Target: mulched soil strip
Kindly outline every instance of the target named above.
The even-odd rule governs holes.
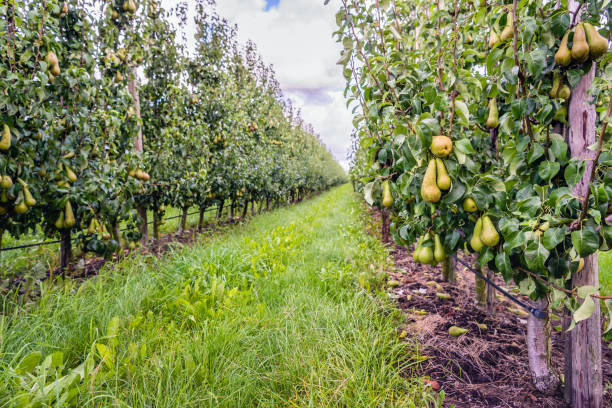
[[[547,396],[537,391],[532,385],[528,364],[528,357],[525,339],[527,315],[510,300],[497,296],[494,317],[488,315],[479,308],[475,300],[474,275],[462,266],[458,268],[457,283],[452,285],[443,281],[440,268],[419,264],[412,259],[412,251],[392,244],[390,252],[394,258],[396,267],[403,272],[391,272],[389,278],[399,281],[400,285],[388,290],[406,316],[405,322],[399,330],[407,332],[406,341],[419,341],[420,353],[428,358],[421,364],[422,375],[438,382],[446,394],[445,407],[454,404],[459,407],[566,407],[561,390],[556,396]],[[563,333],[555,330],[552,335],[553,353],[553,363],[559,372],[563,372]],[[602,349],[604,384],[612,382],[612,349],[604,342]],[[451,337],[447,330],[453,325],[468,329],[467,333],[457,338]],[[612,390],[608,390],[604,397],[604,407],[612,408]],[[512,293],[529,303],[529,299],[517,293],[516,289],[508,288]],[[437,293],[451,294],[451,298],[447,300],[438,298]],[[500,278],[495,281],[503,287],[507,287]],[[487,328],[482,331],[477,324],[486,324]],[[464,260],[472,261],[471,256],[462,255]],[[553,321],[553,326],[560,326],[560,321]],[[380,215],[374,212],[373,217],[379,220]]]

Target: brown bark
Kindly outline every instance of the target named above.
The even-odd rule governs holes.
[[[121,235],[120,231],[119,224],[120,223],[116,222],[111,226],[112,233],[113,235],[113,239],[117,242],[118,246],[117,252],[121,252]]]
[[[527,327],[527,342],[529,365],[534,386],[540,391],[548,395],[554,395],[560,384],[559,377],[553,368],[551,360],[552,354],[551,331],[552,329],[550,319],[551,311],[548,299],[541,299],[536,301],[534,306],[546,312],[547,317],[544,319],[539,319],[530,314],[528,318]]]
[[[182,211],[179,228],[178,233],[178,235],[182,235],[185,232],[186,228],[187,218],[188,212],[188,208],[183,208]]]
[[[60,267],[63,276],[70,265],[72,258],[72,251],[71,230],[67,229],[60,230],[61,239],[60,237]]]
[[[247,200],[245,200],[243,207],[242,213],[241,215],[241,219],[245,219],[247,215],[248,209],[248,204],[249,204]]]
[[[580,408],[586,407],[597,408],[601,407],[603,403],[603,386],[601,360],[601,351],[600,302],[596,301],[594,311],[591,317],[578,323],[574,329],[569,332],[566,354],[566,366],[566,385],[572,389],[565,394],[570,398],[570,402],[573,407]],[[592,63],[592,68],[589,73],[583,76],[572,92],[569,105],[569,126],[567,134],[567,142],[570,148],[572,158],[579,158],[585,160],[585,171],[582,178],[573,189],[573,193],[582,200],[587,196],[592,169],[595,164],[593,159],[598,153],[587,148],[596,142],[595,125],[596,114],[594,105],[587,102],[587,92],[591,85],[595,74],[596,63]],[[572,277],[572,287],[577,287],[586,285],[599,286],[598,269],[598,257],[596,253],[585,259],[584,269]],[[576,1],[569,1],[568,6],[572,11],[579,5]]]
[[[235,204],[236,206],[235,200],[232,200],[230,204],[230,219],[233,220],[234,216]]]
[[[496,315],[495,308],[496,299],[495,296],[495,289],[492,285],[488,284],[486,286],[486,312],[490,315]],[[487,273],[486,275],[489,280],[492,281],[494,280],[494,272],[489,269],[490,268],[485,268]]]
[[[148,227],[148,217],[146,208],[142,207],[137,207],[137,211],[141,218],[143,223],[141,224],[139,228],[140,232],[142,235],[141,242],[145,243],[147,242],[149,238]]]
[[[265,210],[268,211],[270,208],[270,201],[269,197],[266,197],[266,206]]]
[[[442,276],[444,280],[450,283],[454,284],[457,282],[456,275],[456,261],[455,257],[449,257],[442,263]]]
[[[390,242],[390,219],[388,210],[384,207],[381,212],[381,232],[382,242],[386,244]]]
[[[205,213],[207,208],[206,206],[201,206],[200,209],[198,222],[198,226],[197,228],[198,232],[202,232],[204,224]]]
[[[483,310],[485,310],[486,306],[487,291],[486,290],[486,284],[484,280],[475,275],[474,277],[475,281],[475,288],[476,300],[479,307]],[[475,267],[478,271],[481,271],[480,265],[476,262]]]
[[[4,232],[4,230],[2,229],[0,229],[0,258],[1,260],[2,253],[1,248],[2,250],[2,240]]]
[[[153,239],[158,243],[160,239],[160,228],[162,219],[161,216],[159,209],[155,209],[153,212]]]
[[[256,214],[255,204],[255,200],[254,200],[252,201],[251,202],[251,214],[254,215]]]

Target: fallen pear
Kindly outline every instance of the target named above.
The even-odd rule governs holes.
[[[421,194],[424,200],[431,203],[436,203],[440,201],[441,196],[441,192],[437,184],[437,174],[436,167],[437,167],[435,159],[431,159],[425,174],[421,188]]]
[[[568,46],[568,41],[569,35],[571,31],[568,30],[563,37],[559,48],[554,57],[555,62],[556,64],[564,67],[568,66],[571,62],[571,52]]]
[[[605,54],[608,50],[608,41],[602,36],[599,33],[590,23],[583,23],[583,24],[589,47],[589,56],[592,60],[596,60]]]
[[[468,330],[467,329],[456,326],[451,326],[448,330],[449,335],[450,335],[454,337],[458,337],[468,332]]]
[[[514,34],[513,20],[513,16],[512,13],[507,13],[506,25],[502,31],[499,38],[503,42],[504,42],[512,38]]]
[[[489,102],[489,114],[488,118],[486,122],[487,127],[492,128],[497,128],[499,125],[499,114],[497,105],[496,100],[496,98],[492,98]]]
[[[449,137],[445,136],[434,136],[432,139],[432,143],[430,149],[433,154],[438,157],[443,158],[447,157],[452,151],[453,145],[452,141]]]
[[[589,46],[586,40],[586,36],[583,24],[578,24],[574,30],[573,44],[571,50],[571,54],[572,60],[576,62],[581,63],[585,62],[589,57]]]
[[[480,234],[480,241],[485,245],[489,247],[493,247],[497,245],[500,241],[500,237],[490,217],[486,215],[482,217],[482,230]]]
[[[10,128],[6,123],[4,124],[3,125],[3,135],[1,139],[0,140],[0,150],[1,150],[5,151],[9,149],[11,145],[11,135]]]
[[[470,197],[468,197],[464,200],[463,204],[463,208],[465,212],[472,213],[478,211],[478,208],[476,203],[474,199]]]
[[[476,222],[472,238],[470,241],[470,244],[473,250],[477,251],[475,252],[479,252],[483,249],[483,244],[480,238],[480,237],[482,230],[482,218],[479,218]]]
[[[383,198],[382,203],[384,207],[389,207],[393,206],[394,201],[391,193],[389,180],[385,180],[383,184]]]
[[[396,280],[390,280],[387,282],[387,286],[392,288],[400,286],[400,282]]]
[[[434,238],[434,257],[437,262],[443,262],[446,258],[446,254],[439,235],[435,233]]]
[[[451,295],[447,293],[443,293],[440,292],[436,293],[436,295],[439,299],[443,300],[447,300],[451,299]]]
[[[449,190],[452,184],[451,179],[442,160],[443,159],[436,158],[437,180],[437,186],[442,190]]]

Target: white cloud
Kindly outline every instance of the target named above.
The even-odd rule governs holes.
[[[295,106],[301,108],[303,118],[312,124],[339,162],[346,164],[346,155],[350,144],[351,116],[345,106],[345,102],[342,94],[345,83],[340,66],[335,64],[340,55],[340,45],[335,42],[332,33],[336,30],[335,15],[340,5],[339,1],[335,0],[325,7],[322,0],[280,0],[280,4],[266,12],[265,8],[266,0],[217,0],[217,7],[219,14],[239,26],[239,41],[244,44],[248,40],[253,40],[266,63],[273,65],[284,93],[293,100]],[[192,3],[199,0],[188,0]]]

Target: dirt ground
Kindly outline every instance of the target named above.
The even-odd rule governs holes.
[[[450,284],[442,280],[441,268],[417,264],[412,257],[412,252],[405,248],[393,245],[391,250],[396,266],[401,272],[390,273],[389,279],[398,281],[399,285],[389,289],[397,304],[405,313],[405,324],[399,329],[409,342],[415,338],[419,343],[420,353],[427,358],[421,365],[423,377],[437,381],[446,394],[445,406],[454,404],[458,407],[565,407],[562,391],[553,397],[540,394],[532,385],[528,367],[528,359],[525,339],[527,315],[520,307],[504,297],[496,296],[495,317],[488,315],[479,307],[475,299],[474,275],[459,264],[456,284]],[[552,335],[553,361],[560,373],[563,369],[563,334],[560,328],[561,322],[553,320],[553,327],[558,326]],[[602,344],[604,385],[612,383],[612,350],[608,344]],[[448,330],[452,325],[467,329],[468,332],[456,338],[449,335]],[[604,397],[604,407],[612,407],[612,390],[608,389]],[[516,288],[509,287],[509,291],[529,304],[528,299],[519,295]],[[471,261],[470,256],[460,255],[464,261]],[[450,295],[450,299],[444,299],[444,294]],[[499,280],[495,283],[505,285]]]

